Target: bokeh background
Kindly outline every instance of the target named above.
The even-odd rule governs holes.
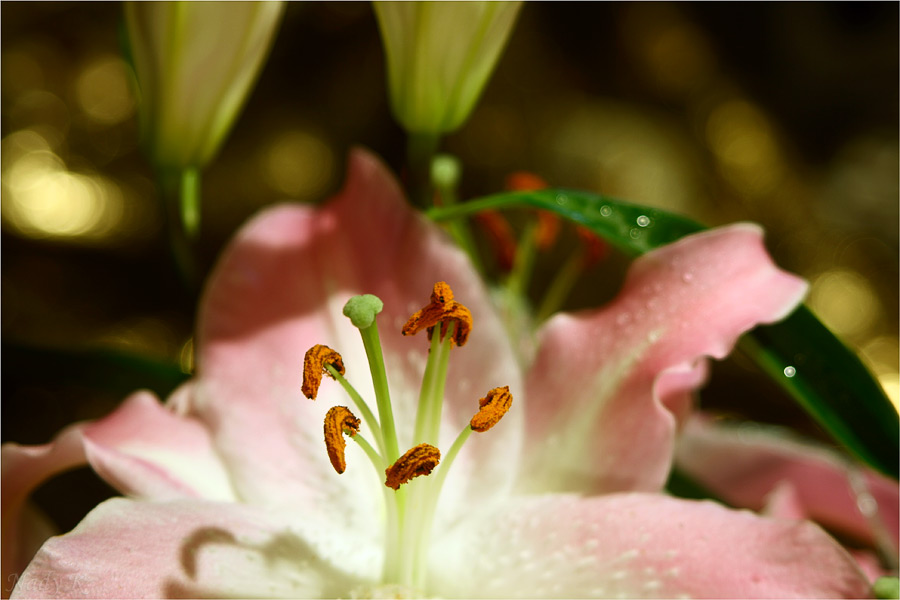
[[[527,3],[486,92],[468,122],[443,145],[464,163],[463,197],[499,191],[510,172],[527,169],[556,186],[581,188],[682,213],[710,225],[750,219],[766,227],[768,247],[781,265],[806,277],[812,285],[808,303],[821,319],[861,355],[896,404],[898,391],[898,3]],[[105,415],[132,390],[146,387],[164,395],[192,369],[192,334],[197,290],[184,284],[170,255],[163,211],[149,166],[139,151],[133,78],[121,57],[122,15],[119,3],[3,2],[0,22],[2,214],[2,441],[44,443],[69,422]],[[391,117],[386,96],[384,57],[372,9],[368,3],[291,3],[260,79],[220,156],[205,173],[198,261],[205,273],[228,238],[246,218],[268,204],[285,201],[320,202],[340,186],[348,147],[361,143],[383,156],[396,171],[403,171],[406,137]],[[788,425],[810,436],[827,439],[790,400],[738,355],[716,366],[701,399],[703,407],[765,422]],[[65,530],[112,491],[85,469],[59,477],[38,490],[36,501]],[[626,263],[613,255],[584,274],[567,305],[573,308],[595,305],[614,295]],[[539,260],[530,292],[536,298],[575,244],[570,235]]]

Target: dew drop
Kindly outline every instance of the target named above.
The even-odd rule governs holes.
[[[629,231],[629,235],[632,239],[636,239],[640,237],[641,233],[637,228],[633,228]]]
[[[692,272],[688,271],[684,273],[683,273],[681,278],[684,283],[689,283],[693,280],[694,276]]]
[[[612,215],[612,208],[607,205],[605,205],[600,208],[600,212],[601,216],[606,217],[608,217]]]
[[[786,377],[791,378],[795,376],[796,374],[796,368],[793,366],[788,365],[784,368],[783,372]]]
[[[562,206],[568,203],[568,199],[569,200],[567,196],[563,194],[558,194],[556,197],[556,203]]]
[[[649,217],[645,215],[641,215],[637,217],[636,222],[640,227],[646,227],[650,225],[651,221]]]
[[[616,318],[616,324],[620,326],[624,326],[631,322],[632,318],[631,314],[628,312],[621,312]]]

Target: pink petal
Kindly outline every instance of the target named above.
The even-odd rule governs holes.
[[[264,511],[244,505],[193,500],[154,502],[113,499],[100,504],[69,534],[51,539],[42,548],[16,585],[13,597],[23,598],[300,597],[346,597],[356,578],[320,560],[302,540]]]
[[[52,534],[44,524],[32,518],[33,513],[26,503],[29,496],[41,483],[52,476],[85,464],[86,460],[81,440],[83,424],[77,424],[64,429],[51,443],[40,446],[23,446],[13,443],[3,444],[0,454],[0,464],[2,468],[2,538],[2,574],[4,585],[4,598],[8,595],[6,587],[27,564],[41,543]]]
[[[805,282],[775,267],[762,244],[762,231],[755,225],[739,224],[693,235],[644,255],[633,263],[620,295],[608,306],[576,315],[560,315],[551,320],[541,333],[539,353],[527,379],[529,445],[538,449],[530,477],[541,488],[600,491],[660,489],[670,466],[677,419],[683,419],[690,407],[691,393],[704,380],[706,355],[721,359],[730,351],[738,336],[757,324],[775,321],[787,315],[798,303],[806,290]]]
[[[5,575],[21,571],[38,547],[51,533],[44,528],[38,531],[31,526],[35,521],[22,512],[24,503],[33,490],[52,476],[89,462],[97,473],[121,492],[140,498],[202,497],[225,500],[234,498],[225,470],[212,449],[208,434],[200,423],[192,419],[179,417],[162,406],[150,392],[136,392],[111,414],[97,422],[74,425],[65,430],[50,444],[33,447],[5,444],[2,451],[3,513],[3,571]],[[35,539],[40,532],[42,539]]]
[[[549,597],[710,598],[865,597],[870,593],[870,585],[850,555],[818,527],[808,522],[766,519],[745,511],[731,511],[715,503],[687,501],[660,495],[632,493],[588,498],[564,495],[521,498],[473,520],[450,541],[448,552],[434,555],[434,592],[445,597]]]
[[[758,510],[773,501],[773,494],[784,494],[784,486],[789,485],[793,496],[791,512],[817,521],[830,528],[872,546],[887,544],[886,550],[896,556],[900,534],[900,489],[897,482],[852,464],[829,450],[791,440],[761,428],[743,427],[737,428],[718,425],[707,419],[696,418],[689,421],[678,444],[676,462],[684,472],[722,499],[734,505]]]
[[[316,514],[322,521],[353,530],[355,535],[381,535],[370,516],[380,510],[382,480],[376,479],[366,457],[351,443],[348,447],[347,472],[337,477],[329,463],[322,440],[322,424],[326,410],[334,404],[351,405],[337,383],[326,378],[314,403],[300,393],[304,352],[318,342],[342,353],[348,378],[374,408],[375,400],[359,333],[341,313],[344,302],[352,295],[372,292],[385,302],[378,320],[403,450],[412,446],[413,410],[429,345],[424,335],[406,338],[399,331],[410,315],[428,302],[433,284],[442,279],[452,286],[456,299],[470,307],[476,325],[467,345],[453,350],[445,412],[444,450],[477,410],[479,398],[491,388],[509,384],[515,395],[523,390],[506,334],[488,301],[487,292],[466,258],[439,229],[407,205],[398,186],[380,161],[360,149],[351,154],[345,189],[319,209],[294,204],[268,209],[245,226],[221,257],[201,304],[197,345],[199,378],[190,408],[210,425],[219,451],[231,468],[238,494],[249,502],[289,506]],[[476,437],[461,455],[451,478],[475,466],[471,455],[496,457],[482,462],[469,488],[451,483],[447,485],[483,495],[510,479],[509,456],[517,456],[519,430],[515,413],[488,434]]]
[[[209,434],[202,423],[193,418],[181,416],[160,404],[152,392],[135,392],[112,414],[84,427],[83,434],[87,457],[95,471],[111,485],[123,493],[134,497],[147,499],[202,498],[217,500],[234,500],[235,496],[230,484],[227,471],[212,446]],[[189,392],[190,386],[176,392],[175,398]]]

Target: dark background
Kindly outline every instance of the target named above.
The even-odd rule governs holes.
[[[768,245],[779,264],[811,280],[810,307],[864,358],[896,404],[898,392],[898,3],[527,3],[491,81],[468,123],[445,140],[444,148],[462,159],[465,198],[500,190],[508,173],[528,169],[557,186],[582,188],[691,215],[709,225],[752,219],[766,227]],[[130,76],[120,59],[121,7],[116,3],[20,3],[2,4],[2,205],[2,441],[45,443],[68,422],[104,416],[133,389],[149,388],[164,396],[191,368],[191,340],[197,290],[184,285],[170,257],[163,214],[149,166],[140,153]],[[202,233],[196,254],[203,273],[241,222],[267,204],[288,200],[319,203],[340,185],[347,148],[361,143],[384,157],[397,172],[403,169],[406,136],[389,115],[383,54],[371,6],[361,3],[290,3],[269,60],[221,154],[204,175]],[[767,422],[787,424],[818,438],[822,434],[791,401],[738,356],[714,367],[712,380],[701,395],[702,406]],[[36,495],[37,502],[66,530],[111,490],[85,469],[48,482]],[[614,294],[626,263],[615,255],[586,273],[569,300],[570,308],[596,305]],[[575,247],[565,239],[539,261],[531,292],[536,300],[556,268]]]

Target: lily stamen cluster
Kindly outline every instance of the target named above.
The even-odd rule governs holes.
[[[468,308],[454,299],[452,290],[446,282],[436,282],[429,303],[412,315],[402,329],[403,335],[413,335],[425,329],[428,333],[430,348],[420,391],[413,439],[417,444],[400,455],[376,318],[383,308],[382,300],[372,295],[355,296],[348,301],[343,312],[360,331],[369,362],[377,405],[377,415],[346,379],[343,359],[338,352],[324,345],[315,345],[307,351],[304,361],[302,391],[307,398],[315,400],[324,374],[339,382],[362,415],[362,421],[345,406],[333,406],[326,414],[324,426],[325,447],[331,463],[338,475],[346,470],[344,434],[348,436],[362,448],[379,474],[384,475],[385,495],[387,514],[383,581],[419,589],[424,587],[426,551],[441,489],[451,465],[472,432],[484,432],[496,425],[510,407],[513,399],[508,386],[494,388],[479,400],[478,410],[453,443],[441,464],[441,453],[437,446],[451,346],[464,346],[472,329],[472,316]],[[359,432],[364,420],[375,443],[374,447]],[[438,468],[435,478],[409,486],[414,478],[429,475]]]

